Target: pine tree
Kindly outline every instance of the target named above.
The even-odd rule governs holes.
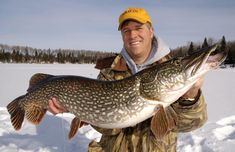
[[[26,63],[30,60],[30,57],[28,47],[26,47],[25,50],[24,59]]]
[[[4,49],[1,49],[0,52],[0,62],[2,62],[4,58],[4,53],[3,55]]]
[[[34,52],[34,62],[39,63],[39,59],[38,52],[36,49]]]
[[[12,62],[16,62],[16,50],[14,48],[13,51],[11,54]]]
[[[191,42],[188,50],[188,54],[190,55],[194,53],[194,46],[193,42]]]
[[[230,50],[229,49],[227,57],[224,62],[224,64],[234,64],[233,60],[232,51]]]
[[[209,46],[207,40],[207,38],[205,38],[203,44],[202,43],[202,48],[207,48]]]
[[[226,45],[225,35],[224,37],[223,35],[220,45],[221,43],[220,47],[220,51],[225,51],[227,46]]]

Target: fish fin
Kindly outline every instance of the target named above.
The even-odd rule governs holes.
[[[70,139],[72,139],[75,135],[80,127],[82,127],[82,123],[83,124],[81,120],[77,117],[75,117],[72,121],[71,123],[70,130],[68,137]]]
[[[169,125],[167,116],[163,106],[161,105],[159,105],[156,113],[152,118],[151,123],[151,130],[152,132],[155,136],[157,140],[162,140],[166,134],[167,134],[170,129],[169,130]]]
[[[33,102],[29,105],[28,106],[30,107],[26,108],[25,109],[25,113],[27,120],[28,120],[32,123],[36,125],[40,123],[47,110],[48,109],[45,109],[39,106],[40,105],[33,104]]]
[[[21,108],[20,104],[20,100],[26,96],[24,95],[22,96],[21,96],[17,98],[7,105],[7,109],[10,115],[11,122],[15,130],[19,130],[21,127],[24,120],[25,113],[24,109]]]
[[[29,87],[27,91],[29,92],[33,87],[34,86],[38,84],[43,81],[44,81],[49,78],[54,77],[53,75],[45,74],[41,73],[38,73],[34,74],[31,78],[29,83]]]

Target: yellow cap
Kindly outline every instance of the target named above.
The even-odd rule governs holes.
[[[123,21],[130,20],[134,20],[144,24],[145,23],[149,22],[152,25],[151,19],[148,13],[145,9],[141,8],[129,8],[127,9],[120,15],[119,20],[119,25],[118,30],[120,30],[122,25],[125,22]]]

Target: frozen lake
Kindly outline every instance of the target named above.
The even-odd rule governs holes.
[[[89,126],[82,128],[76,138],[71,141],[67,141],[67,134],[72,116],[68,114],[60,115],[56,117],[48,114],[40,125],[36,127],[26,122],[19,132],[15,132],[11,126],[9,116],[5,108],[6,105],[18,96],[25,94],[28,87],[28,82],[31,76],[36,73],[45,73],[57,75],[78,75],[92,78],[96,78],[99,71],[94,69],[94,65],[88,64],[40,64],[0,64],[0,152],[14,152],[18,151],[23,152],[63,152],[86,151],[87,145],[90,141],[94,139],[98,140],[101,136]],[[219,69],[208,73],[205,77],[204,84],[202,90],[208,105],[208,115],[209,119],[206,125],[195,131],[180,135],[178,147],[178,151],[183,152],[189,152],[193,151],[200,152],[210,151],[223,152],[232,152],[235,148],[235,113],[234,109],[235,105],[235,69]],[[55,130],[53,126],[57,126],[59,127]]]

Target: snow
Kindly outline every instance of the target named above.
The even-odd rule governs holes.
[[[226,125],[235,124],[235,115],[233,115],[233,116],[221,119],[221,120],[216,122],[217,124],[222,125]]]
[[[74,151],[82,152],[87,151],[87,147],[90,141],[93,140],[99,141],[101,135],[89,126],[85,126],[80,129],[78,134],[71,140],[67,138],[71,122],[74,116],[68,113],[60,114],[55,116],[48,112],[42,121],[37,127],[26,121],[25,121],[20,131],[15,131],[10,122],[10,117],[5,106],[15,98],[25,93],[28,86],[28,81],[31,76],[36,73],[44,73],[62,75],[79,75],[94,78],[96,78],[98,71],[94,69],[94,65],[90,64],[73,65],[73,64],[9,64],[0,64],[0,144],[0,151],[3,152],[76,152]],[[181,152],[232,152],[235,148],[235,113],[234,109],[235,91],[234,87],[235,81],[235,69],[219,69],[206,74],[204,84],[202,90],[207,102],[208,110],[208,121],[204,126],[194,131],[187,133],[180,133],[178,142],[177,150]]]

